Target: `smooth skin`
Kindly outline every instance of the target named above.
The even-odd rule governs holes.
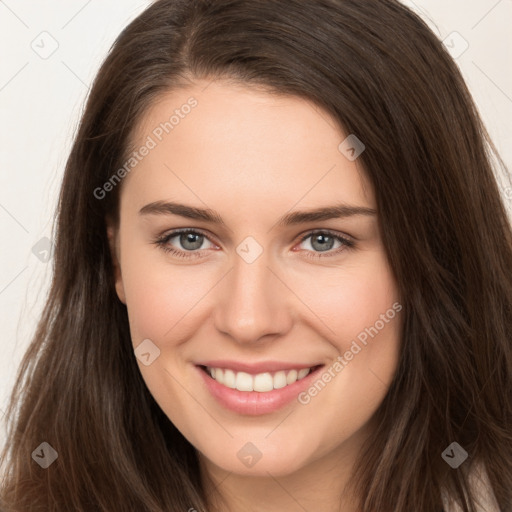
[[[221,506],[210,492],[211,509],[226,511],[354,512],[358,511],[344,486],[363,443],[374,427],[372,417],[385,396],[397,368],[400,340],[401,314],[389,321],[307,405],[294,401],[278,411],[258,416],[235,413],[219,405],[204,386],[194,362],[207,359],[230,359],[247,363],[274,360],[297,363],[323,363],[328,367],[348,350],[358,335],[373,324],[400,299],[379,233],[377,215],[358,215],[281,227],[277,221],[287,213],[341,204],[377,209],[373,192],[357,159],[351,162],[337,147],[346,137],[327,113],[302,98],[271,94],[255,87],[219,80],[211,82],[196,80],[192,85],[160,96],[134,131],[134,147],[141,147],[150,135],[157,143],[122,181],[119,230],[109,223],[108,232],[116,269],[116,292],[127,307],[133,348],[149,338],[161,353],[148,367],[137,360],[144,380],[161,409],[198,451],[203,475],[211,476],[226,504]],[[140,214],[141,207],[156,201],[170,201],[216,211],[226,225],[169,214]],[[198,104],[158,141],[153,131],[193,97]],[[154,241],[180,227],[201,231],[205,237],[176,236],[166,241],[165,246],[186,254],[184,259],[167,252]],[[249,236],[264,250],[256,260],[249,264],[236,249]],[[256,464],[248,468],[236,454],[249,441],[263,454]],[[355,242],[351,248],[336,240],[303,237],[313,230],[330,230]]]

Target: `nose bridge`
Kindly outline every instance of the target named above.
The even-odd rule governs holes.
[[[279,280],[270,269],[272,265],[267,251],[258,249],[250,240],[247,244],[241,242],[233,259],[233,268],[226,277],[220,292],[221,296],[217,303],[217,310],[214,315],[217,329],[230,335],[238,342],[246,343],[257,340],[266,335],[280,333],[286,326],[286,288]]]

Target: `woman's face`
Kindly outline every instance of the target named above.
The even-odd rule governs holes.
[[[160,408],[197,449],[206,465],[236,473],[262,476],[290,474],[312,464],[353,456],[369,432],[370,419],[386,394],[397,367],[400,328],[399,297],[379,233],[374,195],[356,156],[363,147],[346,138],[326,112],[297,97],[276,96],[251,88],[220,81],[210,83],[199,81],[194,86],[169,93],[154,104],[133,136],[135,152],[122,173],[119,231],[108,230],[119,267],[116,277],[117,295],[127,307],[133,346],[142,376]],[[311,213],[331,208],[327,213]]]

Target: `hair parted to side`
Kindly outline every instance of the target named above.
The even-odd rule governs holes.
[[[94,194],[124,162],[136,124],[160,94],[188,85],[195,78],[225,78],[274,93],[303,97],[326,110],[346,133],[355,133],[367,148],[359,158],[374,188],[382,239],[403,300],[404,323],[398,371],[377,414],[378,432],[368,441],[352,479],[364,512],[440,512],[442,491],[455,496],[464,512],[475,512],[477,500],[467,478],[477,465],[484,465],[501,511],[512,511],[512,230],[493,171],[492,156],[503,166],[486,132],[458,68],[432,32],[418,16],[394,0],[157,0],[120,34],[95,79],[65,171],[58,207],[52,285],[35,336],[22,362],[7,414],[10,422],[7,443],[2,456],[4,479],[1,496],[6,511],[165,511],[208,510],[195,450],[158,407],[142,379],[131,345],[126,306],[119,301],[114,288],[114,273],[106,231],[106,217],[118,218],[120,185],[100,201]],[[44,440],[58,451],[58,462],[44,471],[35,465],[30,453]],[[440,453],[456,440],[470,456],[456,471],[443,461]]]

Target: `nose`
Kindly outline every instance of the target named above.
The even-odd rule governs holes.
[[[233,266],[219,285],[217,291],[218,296],[215,302],[214,321],[217,330],[228,335],[239,344],[249,344],[266,340],[273,340],[277,336],[282,335],[291,328],[292,320],[291,308],[293,294],[286,285],[276,265],[272,265],[265,251],[251,264],[235,254]]]

